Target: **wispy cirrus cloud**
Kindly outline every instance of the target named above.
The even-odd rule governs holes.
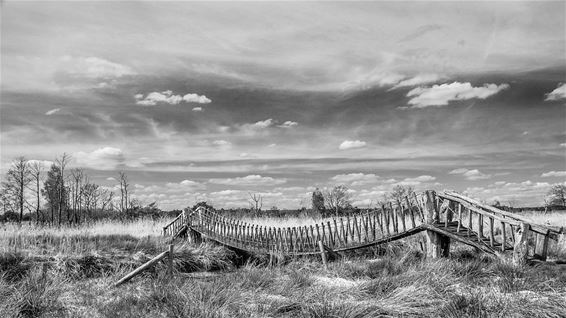
[[[54,114],[60,111],[62,109],[58,108],[54,108],[56,109],[52,109],[46,112],[45,115],[49,116]]]
[[[559,100],[566,99],[566,83],[560,83],[556,89],[555,89],[551,92],[547,94],[546,93],[546,97],[545,101],[555,101]]]
[[[211,179],[208,181],[209,183],[226,185],[237,186],[270,186],[282,184],[288,181],[284,178],[278,178],[266,177],[259,175],[248,175],[244,177],[228,178],[223,178]]]
[[[408,103],[414,108],[423,108],[433,106],[444,106],[448,105],[450,101],[455,101],[473,99],[485,99],[498,93],[503,90],[509,88],[509,85],[504,83],[499,85],[495,84],[485,84],[481,87],[473,87],[468,81],[467,83],[453,82],[454,83],[446,84],[434,85],[431,87],[418,87],[408,92],[406,97],[411,97]]]
[[[566,171],[550,171],[541,174],[541,177],[566,177]]]

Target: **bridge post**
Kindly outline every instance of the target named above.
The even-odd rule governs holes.
[[[522,222],[521,225],[516,227],[515,234],[515,242],[513,252],[513,264],[517,266],[522,266],[526,264],[528,253],[528,233],[530,229],[530,224]]]
[[[202,237],[200,233],[192,229],[189,229],[189,235],[190,241],[192,244],[199,245],[202,243]]]
[[[427,244],[427,257],[434,258],[432,259],[449,256],[450,242],[450,238],[440,234],[431,230],[426,230],[425,233]],[[432,226],[438,226],[440,219],[439,210],[437,207],[435,200],[435,192],[430,190],[425,192],[424,199],[424,209],[425,223]]]

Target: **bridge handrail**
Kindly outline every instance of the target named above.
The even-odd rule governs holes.
[[[441,193],[437,195],[447,195],[457,199],[465,201],[490,212],[501,215],[505,218],[506,217],[513,219],[521,223],[528,223],[535,232],[542,234],[546,234],[546,231],[554,232],[554,234],[559,234],[564,233],[564,227],[552,226],[544,225],[535,223],[531,220],[527,219],[516,214],[501,210],[491,206],[485,205],[471,198],[465,197],[456,192],[446,190]],[[507,221],[507,219],[504,220]]]

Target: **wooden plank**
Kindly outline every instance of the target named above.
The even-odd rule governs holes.
[[[409,200],[408,196],[403,197],[405,198],[406,203],[407,207],[409,210],[411,222],[412,228],[416,227],[416,225],[413,208]]]
[[[169,251],[165,251],[155,257],[142,265],[127,275],[125,276],[117,282],[116,282],[114,286],[118,286],[128,281],[148,268],[168,255]]]
[[[467,236],[469,237],[471,236],[472,226],[473,222],[472,221],[473,218],[472,211],[471,209],[467,209],[468,211],[468,225]]]
[[[358,216],[355,215],[353,219],[354,223],[354,232],[357,232],[358,242],[361,243],[362,241],[361,236],[361,232],[358,219]]]
[[[536,252],[535,256],[540,259],[540,260],[545,261],[547,260],[547,256],[549,239],[550,237],[548,232],[547,235],[544,235],[536,233],[537,238],[536,247],[535,245]]]
[[[527,223],[523,223],[517,227],[515,235],[516,240],[514,245],[513,254],[513,264],[516,266],[523,266],[526,264],[528,253],[528,233],[530,229],[530,225]]]
[[[325,227],[326,227],[324,223],[321,223],[321,227],[322,235],[321,241],[325,244],[327,244],[326,233]]]
[[[460,231],[461,226],[462,222],[462,205],[459,203],[457,203],[458,217],[457,233],[461,232]]]
[[[330,221],[327,221],[328,235],[329,238],[328,243],[329,246],[334,247],[335,244],[333,235],[332,234],[331,224]]]
[[[350,234],[350,217],[348,214],[346,217],[346,228],[345,237],[348,238],[349,238]]]
[[[490,230],[489,228],[490,234],[490,246],[493,247],[494,245],[494,218],[489,218],[489,222]]]
[[[327,259],[326,252],[323,245],[322,241],[319,240],[318,243],[319,248],[323,264],[325,269],[327,269]]]
[[[391,235],[390,234],[390,224],[387,209],[386,211],[385,205],[382,205],[383,215],[383,217],[385,221],[384,225],[386,230],[387,236]]]
[[[337,223],[336,218],[333,218],[334,229],[333,234],[333,241],[332,239],[333,244],[333,248],[337,246],[340,246],[339,233],[339,229]]]
[[[397,211],[393,206],[392,202],[389,202],[390,208],[392,212],[393,228],[394,233],[398,233],[398,215]]]
[[[501,251],[504,252],[505,252],[506,240],[506,236],[505,223],[502,221],[500,221],[500,222],[502,233]]]
[[[348,241],[346,234],[346,232],[344,226],[343,218],[341,216],[340,221],[340,229],[341,227],[340,233],[341,237],[341,241],[344,242],[344,245],[347,245]]]
[[[405,215],[403,207],[401,202],[399,201],[397,201],[398,206],[400,211],[400,215],[402,223],[403,232],[407,231],[406,230],[406,226]]]

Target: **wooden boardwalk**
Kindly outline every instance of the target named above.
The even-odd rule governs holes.
[[[427,254],[434,258],[449,254],[451,240],[472,246],[487,253],[499,255],[512,251],[516,262],[520,263],[531,257],[545,260],[550,239],[555,239],[564,232],[563,228],[535,224],[517,215],[488,206],[454,192],[448,191],[437,193],[431,190],[383,205],[379,208],[356,215],[325,219],[316,224],[293,227],[273,227],[244,222],[223,216],[212,210],[201,207],[194,211],[185,211],[163,228],[163,235],[174,237],[187,235],[202,237],[230,247],[254,253],[293,255],[320,254],[322,246],[329,251],[337,252],[367,247],[404,238],[424,231],[427,242]]]

